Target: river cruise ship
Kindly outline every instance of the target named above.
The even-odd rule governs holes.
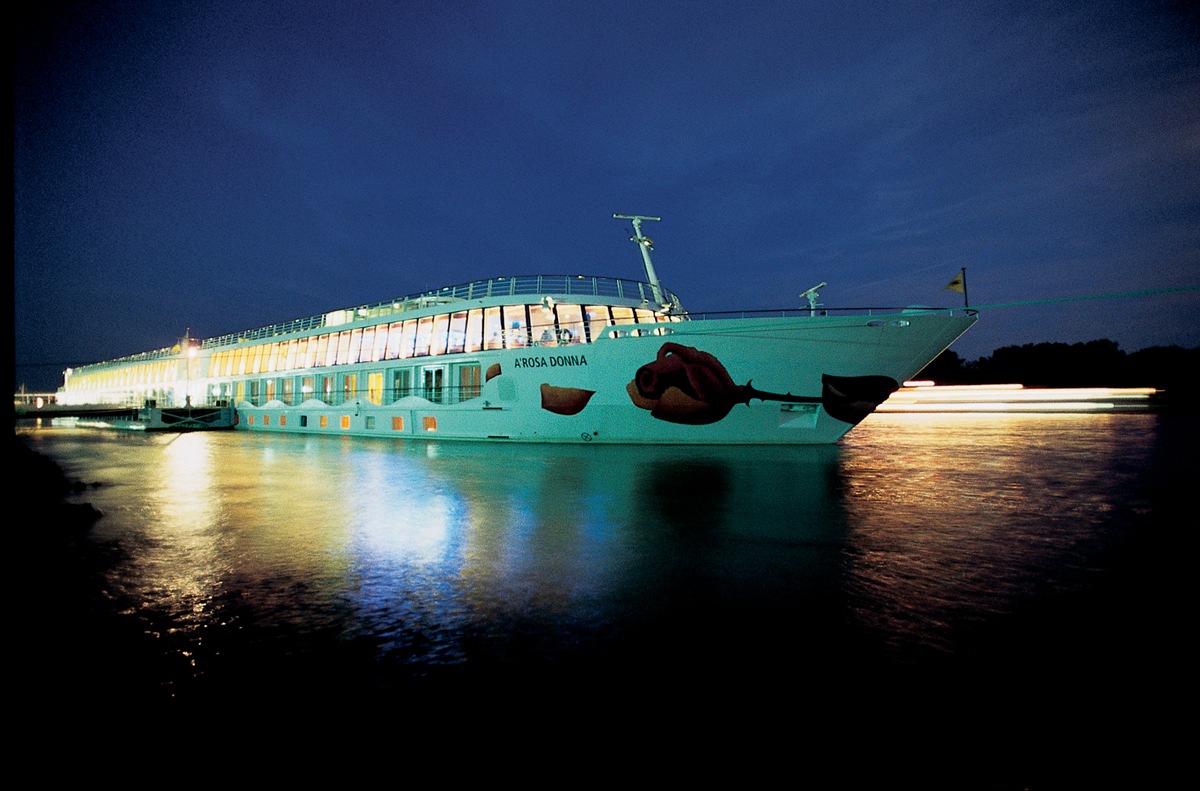
[[[211,338],[184,338],[175,346],[67,370],[57,399],[60,404],[154,403],[161,407],[204,404],[233,408],[235,429],[252,431],[505,442],[705,444],[824,444],[836,442],[976,322],[970,309],[826,309],[817,303],[817,286],[801,295],[801,309],[696,315],[660,283],[651,260],[652,244],[641,225],[658,217],[613,215],[630,222],[646,273],[645,281],[582,275],[529,275],[481,280]]]

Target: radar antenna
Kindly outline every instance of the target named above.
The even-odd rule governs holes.
[[[810,317],[816,316],[816,308],[822,307],[823,303],[818,303],[817,300],[819,297],[818,290],[826,286],[827,282],[822,282],[817,285],[812,287],[801,293],[801,297],[807,299],[810,312]]]

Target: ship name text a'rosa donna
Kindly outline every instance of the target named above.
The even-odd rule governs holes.
[[[202,340],[187,338],[177,346],[68,370],[57,400],[64,404],[142,403],[233,406],[238,430],[506,442],[702,444],[825,444],[837,441],[976,322],[970,309],[826,309],[816,303],[816,288],[807,290],[808,308],[693,315],[657,279],[642,224],[658,217],[613,215],[631,223],[647,276],[645,281],[578,275],[540,275],[492,278]]]

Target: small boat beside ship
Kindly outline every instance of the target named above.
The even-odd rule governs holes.
[[[138,411],[136,422],[146,431],[194,431],[228,429],[236,426],[236,413],[233,407],[225,403],[201,406],[186,405],[181,407],[159,407],[156,402],[151,400],[146,402]]]
[[[94,404],[155,401],[154,427],[201,427],[227,420],[239,430],[294,433],[515,442],[630,444],[824,444],[836,442],[973,325],[976,312],[963,308],[826,309],[816,303],[818,286],[803,293],[807,308],[694,315],[659,280],[650,256],[654,245],[641,226],[661,218],[638,215],[612,215],[630,222],[646,275],[645,280],[579,275],[500,276],[205,339],[186,338],[175,347],[69,369],[57,397],[58,403]]]

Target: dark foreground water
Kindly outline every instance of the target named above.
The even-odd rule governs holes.
[[[1128,778],[1141,786],[1162,775],[1183,744],[1173,719],[1194,699],[1191,590],[1192,498],[1200,485],[1195,418],[1181,415],[874,415],[837,446],[821,448],[631,448],[492,445],[268,436],[238,432],[162,435],[78,427],[17,427],[18,438],[84,485],[70,500],[90,504],[103,515],[88,528],[70,528],[35,514],[19,528],[32,545],[10,560],[21,583],[14,608],[31,623],[14,636],[29,667],[14,677],[34,719],[95,723],[133,714],[151,732],[181,718],[218,717],[231,726],[285,712],[321,728],[403,722],[464,733],[525,734],[537,741],[602,725],[608,737],[661,746],[688,733],[689,769],[713,750],[725,757],[736,738],[756,734],[764,761],[830,766],[826,744],[858,754],[834,767],[842,779],[869,767],[912,782],[963,787],[1093,787],[1096,779]],[[902,747],[905,758],[879,762],[879,746]]]

